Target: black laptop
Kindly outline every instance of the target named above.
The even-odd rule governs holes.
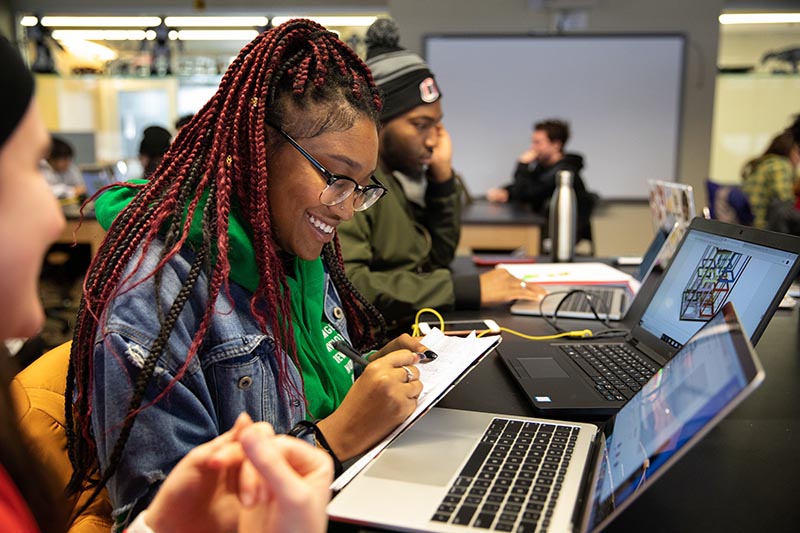
[[[800,238],[696,217],[692,222],[666,270],[652,272],[639,292],[646,297],[630,310],[621,325],[630,331],[626,337],[617,339],[516,344],[500,347],[497,351],[528,398],[539,411],[560,416],[606,416],[614,413],[646,383],[704,323],[728,301],[732,301],[740,313],[741,321],[753,344],[757,342],[791,283],[800,272]]]

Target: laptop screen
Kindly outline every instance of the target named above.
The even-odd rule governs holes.
[[[95,167],[91,168],[86,168],[82,170],[83,178],[88,198],[92,196],[102,187],[111,183],[111,173],[107,167]]]
[[[666,241],[669,232],[663,229],[658,229],[650,245],[642,257],[642,261],[637,272],[633,275],[637,281],[642,282],[650,271],[651,267]]]
[[[595,526],[634,495],[646,488],[671,457],[677,460],[679,451],[693,436],[702,437],[702,430],[736,398],[759,373],[751,348],[742,332],[732,305],[728,305],[714,317],[617,413],[608,426],[606,446],[600,461],[589,523]]]
[[[649,204],[653,225],[655,230],[661,229],[669,232],[676,222],[686,225],[695,217],[695,209],[692,186],[685,184],[656,180],[649,180]]]
[[[726,236],[709,233],[690,227],[681,246],[663,276],[662,281],[640,319],[639,325],[650,334],[676,349],[681,347],[696,331],[728,301],[732,301],[739,312],[745,332],[752,336],[792,270],[797,259],[797,254]]]

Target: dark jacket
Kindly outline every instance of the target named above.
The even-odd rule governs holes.
[[[514,174],[513,183],[506,187],[509,192],[509,198],[511,202],[530,205],[533,210],[540,214],[547,215],[549,210],[549,204],[556,187],[556,177],[559,171],[568,170],[572,172],[573,178],[573,187],[575,191],[577,202],[577,230],[576,237],[578,241],[584,238],[591,239],[590,218],[591,212],[594,206],[594,195],[588,192],[581,177],[580,173],[583,168],[583,157],[577,154],[568,153],[558,162],[551,166],[547,166],[533,162],[529,164],[518,163]]]
[[[454,257],[460,234],[461,192],[455,179],[442,183],[427,183],[424,207],[409,200],[396,177],[377,171],[375,176],[389,189],[389,193],[372,207],[356,214],[351,220],[341,223],[337,230],[348,276],[359,291],[384,314],[392,331],[409,325],[420,308],[431,307],[438,309],[474,309],[480,306],[480,287],[477,275],[454,276],[447,268]]]

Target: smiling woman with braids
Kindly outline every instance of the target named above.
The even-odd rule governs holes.
[[[68,389],[69,450],[74,469],[72,490],[94,483],[108,486],[118,523],[125,523],[147,505],[170,470],[188,451],[230,429],[241,412],[271,423],[279,434],[302,427],[338,460],[350,459],[379,441],[412,412],[422,388],[415,365],[424,346],[405,334],[371,356],[373,361],[355,381],[352,362],[330,346],[343,338],[361,351],[372,349],[383,335],[383,317],[356,292],[345,276],[335,227],[380,199],[385,190],[372,176],[377,164],[380,99],[368,69],[352,50],[318,24],[296,19],[262,34],[243,49],[224,75],[218,91],[178,136],[149,182],[110,189],[95,202],[99,220],[110,228],[87,276],[72,348]]]

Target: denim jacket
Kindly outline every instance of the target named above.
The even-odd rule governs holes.
[[[132,510],[129,519],[146,507],[169,472],[186,453],[231,428],[240,413],[246,411],[254,421],[268,421],[278,433],[285,433],[306,416],[305,404],[278,387],[279,366],[275,356],[276,345],[272,331],[261,331],[250,310],[251,292],[231,281],[229,291],[221,290],[205,341],[181,378],[163,397],[152,403],[178,373],[206,307],[208,282],[206,274],[201,274],[175,325],[166,350],[159,360],[117,469],[108,484],[115,517]],[[134,381],[160,329],[159,314],[156,309],[155,276],[148,276],[157,264],[162,242],[153,242],[138,270],[128,279],[142,252],[133,258],[97,332],[94,351],[92,406],[91,420],[101,469],[105,470],[129,405]],[[160,302],[161,314],[165,316],[190,268],[194,253],[186,248],[165,265],[161,274]],[[324,313],[331,325],[349,341],[340,299],[326,272]],[[295,362],[286,356],[287,382],[302,392],[302,380]]]

